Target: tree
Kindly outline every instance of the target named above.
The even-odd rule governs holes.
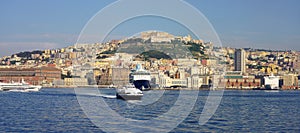
[[[140,57],[144,59],[145,60],[149,60],[150,58],[161,59],[172,59],[171,57],[164,53],[159,51],[154,50],[150,50],[145,52],[144,52],[137,56],[138,57]]]

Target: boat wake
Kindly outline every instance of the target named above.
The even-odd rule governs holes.
[[[281,92],[278,90],[264,90],[264,92]]]
[[[102,95],[97,95],[104,98],[112,99],[116,99],[117,97],[114,95],[106,95],[100,94]]]
[[[30,92],[27,90],[8,90],[8,92]]]
[[[101,94],[97,93],[99,94],[93,93],[83,93],[78,95],[84,96],[88,96],[101,97],[111,99],[116,99],[116,95],[111,95]]]

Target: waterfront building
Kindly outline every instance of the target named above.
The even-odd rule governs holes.
[[[36,68],[35,71],[35,75],[37,78],[38,76],[41,81],[42,79],[42,82],[48,84],[52,84],[53,82],[53,80],[57,79],[61,79],[61,70],[57,68],[53,67],[39,67],[41,68]]]
[[[245,51],[242,49],[237,49],[235,52],[234,63],[235,63],[234,65],[235,71],[241,71],[244,75],[246,71],[246,63],[245,65],[246,56]]]
[[[285,75],[281,78],[283,78],[283,84],[282,89],[296,89],[298,85],[297,81],[298,83],[298,77],[296,75],[292,74],[288,74],[286,75]]]
[[[210,76],[208,75],[201,75],[198,77],[202,80],[201,87],[205,87],[206,85],[206,87],[209,86],[210,78]]]
[[[166,75],[161,75],[159,78],[160,84],[159,82],[160,87],[166,88],[177,87],[187,87],[187,79],[173,79],[169,77]]]
[[[194,75],[190,77],[187,77],[187,87],[189,88],[198,89],[203,85],[204,79],[198,76],[198,75]]]
[[[35,69],[31,68],[17,69],[19,68],[1,68],[0,71],[0,80],[6,82],[19,82],[23,79],[27,82],[34,85],[38,85],[39,84],[39,80],[35,75]]]
[[[159,78],[160,72],[150,72],[151,78],[150,84],[153,85],[155,85],[159,84]]]
[[[114,85],[121,86],[127,85],[129,82],[129,76],[130,70],[127,68],[116,67],[112,68],[112,81]]]
[[[222,80],[225,81],[224,78],[224,76],[220,75],[212,75],[211,78],[211,86],[213,90],[218,89],[224,89],[226,85],[225,86],[225,82],[222,82]]]
[[[162,73],[160,73],[158,79],[159,77],[158,83],[160,86],[161,87],[171,88],[172,87],[186,87],[195,89],[199,89],[203,84],[206,85],[208,84],[208,76],[200,76],[196,74],[189,76],[185,76],[186,74],[190,75],[189,74],[183,71],[179,70],[180,71],[176,71],[174,78],[169,77],[169,76]]]
[[[261,79],[255,78],[254,76],[250,76],[234,75],[225,75],[224,79],[221,79],[219,82],[219,84],[225,84],[225,88],[228,89],[248,89],[259,88],[261,85]]]
[[[71,87],[86,86],[88,85],[88,80],[85,78],[65,78],[64,81],[65,86]]]
[[[61,79],[61,70],[57,68],[53,67],[47,67],[43,66],[45,67],[31,68],[0,68],[0,80],[8,82],[18,82],[22,80],[23,79],[27,82],[33,85],[42,85],[43,83],[52,85],[54,79]]]
[[[65,85],[64,80],[65,79],[57,79],[53,80],[53,86],[58,87],[63,87]]]
[[[111,68],[107,68],[102,70],[103,71],[101,75],[100,74],[99,79],[96,79],[97,84],[100,85],[111,85],[113,83],[112,80],[112,69]]]

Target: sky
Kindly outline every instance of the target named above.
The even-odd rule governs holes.
[[[93,16],[102,9],[116,1],[114,0],[91,0],[87,1],[73,0],[28,0],[24,1],[20,0],[1,0],[0,5],[0,57],[23,51],[41,50],[46,49],[61,48],[75,44],[81,31]],[[255,48],[281,50],[295,50],[300,51],[300,0],[228,0],[224,1],[218,0],[184,0],[188,3],[193,6],[205,16],[214,28],[221,40],[224,47],[245,48]],[[123,24],[110,33],[109,39],[119,39],[127,36],[131,36],[135,33],[145,30],[157,30],[166,31],[176,35],[183,35],[190,34],[188,30],[181,28],[175,23],[161,18],[141,17]],[[178,15],[187,15],[179,13],[183,12],[178,8]],[[140,7],[145,5],[136,5]]]

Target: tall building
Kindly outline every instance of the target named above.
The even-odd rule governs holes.
[[[234,63],[235,67],[235,71],[241,71],[244,75],[246,71],[246,66],[245,61],[246,57],[245,52],[243,49],[237,49],[236,48],[234,61],[235,65]]]

